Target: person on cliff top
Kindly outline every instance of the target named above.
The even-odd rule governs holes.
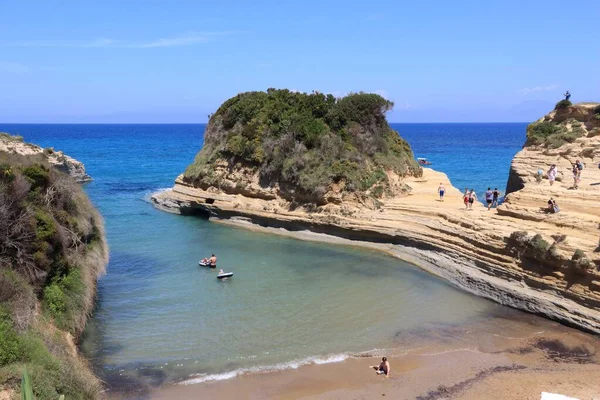
[[[492,207],[498,207],[498,205],[499,197],[501,193],[499,192],[497,188],[495,188],[493,192],[492,203]]]
[[[439,187],[438,188],[438,192],[440,199],[440,201],[444,201],[445,188],[443,184],[444,183],[440,183]]]
[[[477,200],[477,196],[473,188],[469,191],[468,198],[468,207],[471,211],[472,209],[473,203]]]
[[[493,201],[493,197],[494,193],[491,189],[491,187],[488,187],[487,191],[485,193],[485,197],[488,211],[491,209]]]
[[[565,94],[564,94],[566,102],[567,101],[569,101],[569,100],[571,96],[571,95],[568,90],[567,90]]]
[[[391,370],[391,367],[388,361],[387,362],[387,357],[383,357],[381,363],[377,366],[378,365],[369,367],[372,368],[376,370],[377,375],[379,375],[383,374],[387,377],[389,378]]]
[[[469,201],[469,193],[468,188],[465,188],[465,191],[463,196],[463,200],[465,207],[465,209],[468,209]]]
[[[551,186],[553,185],[557,175],[557,169],[555,164],[552,164],[552,165],[548,171],[547,174],[549,182]]]

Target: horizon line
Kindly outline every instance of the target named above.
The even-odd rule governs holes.
[[[0,122],[0,126],[3,125],[205,125],[209,122]],[[419,121],[388,121],[388,124],[515,124],[526,123],[530,125],[531,121],[456,121],[452,122],[448,121],[435,122]]]

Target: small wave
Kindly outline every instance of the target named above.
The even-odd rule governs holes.
[[[142,198],[143,201],[150,203],[151,201],[151,197],[156,194],[164,192],[170,191],[173,189],[170,187],[166,188],[159,188],[154,190],[148,191],[145,192],[143,197]]]
[[[262,366],[246,368],[242,368],[228,372],[213,374],[203,374],[195,375],[184,381],[180,382],[181,385],[199,384],[204,382],[226,380],[231,379],[243,374],[262,373],[286,370],[291,369],[297,369],[302,366],[311,364],[315,364],[319,365],[333,363],[341,362],[349,358],[349,355],[345,354],[335,354],[324,357],[310,357],[285,363],[281,363],[268,366]]]

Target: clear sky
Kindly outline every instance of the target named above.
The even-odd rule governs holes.
[[[307,91],[316,90],[340,95],[352,91],[378,92],[397,104],[388,118],[392,122],[530,121],[549,111],[567,88],[573,94],[571,101],[600,101],[600,0],[411,1],[391,0],[350,1],[307,0],[301,1],[226,0],[218,1],[0,1],[0,122],[202,122],[226,99],[240,92],[274,87]]]

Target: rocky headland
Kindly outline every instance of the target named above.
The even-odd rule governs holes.
[[[384,115],[391,104],[375,95],[356,94],[340,100],[317,93],[310,95],[270,90],[239,95],[225,102],[211,118],[206,129],[205,142],[194,163],[176,179],[173,189],[153,195],[152,200],[157,207],[170,212],[202,215],[216,220],[256,227],[277,228],[326,234],[354,244],[376,247],[415,264],[472,293],[588,331],[600,333],[600,274],[598,270],[600,226],[600,172],[593,158],[600,147],[600,108],[592,103],[574,105],[559,103],[556,109],[529,127],[525,147],[513,158],[505,203],[491,211],[477,203],[470,212],[463,208],[461,191],[452,187],[446,174],[416,165],[409,145],[390,129]],[[565,178],[551,186],[546,179],[538,183],[535,176],[539,168],[546,170],[555,163]],[[586,164],[578,190],[571,189],[571,164],[577,158]],[[561,210],[557,215],[545,211],[550,196],[556,200]],[[442,182],[448,191],[444,202],[437,201],[437,188]],[[357,160],[356,153],[366,156]],[[306,127],[321,126],[313,130]]]
[[[56,151],[52,148],[43,148],[35,144],[24,142],[21,136],[10,135],[6,133],[0,132],[0,151],[5,153],[31,157],[37,157],[45,159],[51,166],[69,175],[79,183],[84,183],[93,180],[86,172],[84,164],[65,154],[61,151]]]
[[[108,260],[108,251],[102,218],[78,183],[89,179],[82,164],[66,155],[23,142],[22,138],[1,133],[0,138],[0,399],[18,398],[21,388],[21,380],[25,370],[29,374],[33,394],[39,399],[58,399],[61,394],[70,399],[91,399],[100,397],[102,386],[85,359],[80,356],[77,344],[95,304],[97,278],[104,273]]]

